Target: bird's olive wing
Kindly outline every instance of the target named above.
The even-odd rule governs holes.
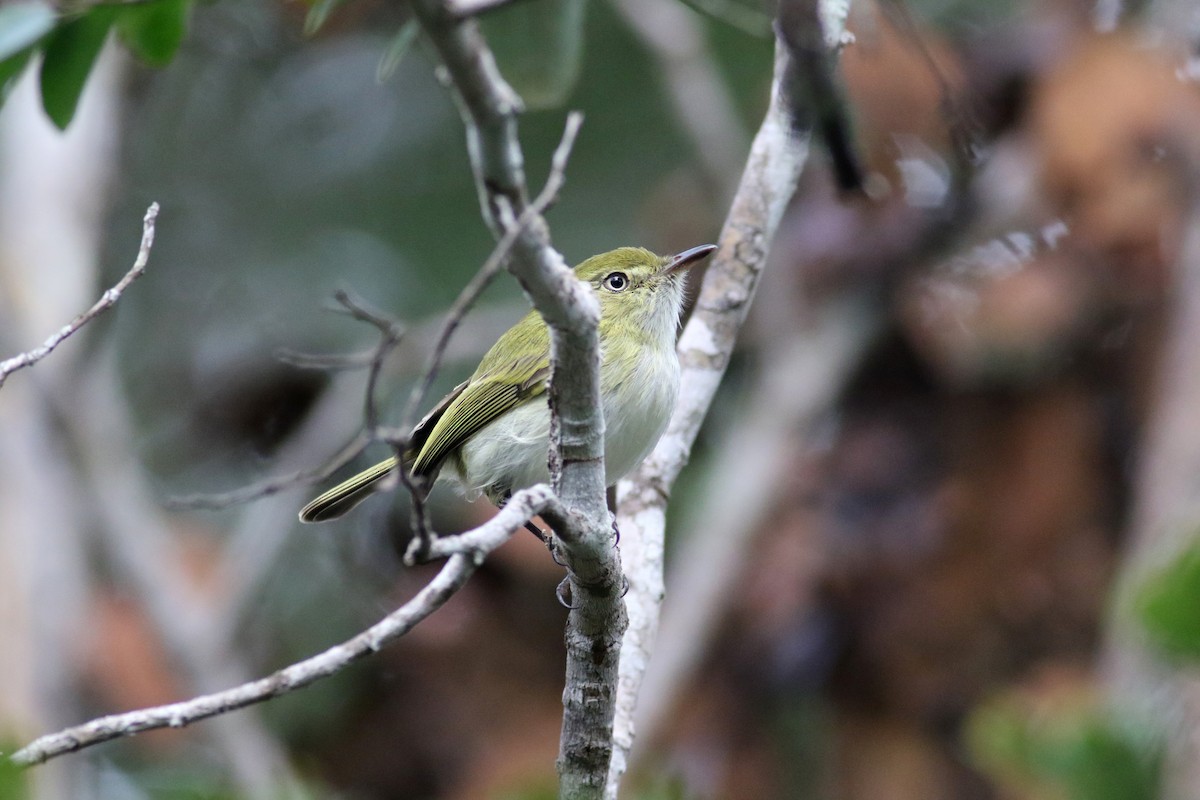
[[[469,384],[469,380],[461,383],[455,387],[415,425],[410,434],[406,456],[406,462],[416,459],[425,446],[437,424],[450,406],[460,397]]]
[[[447,406],[433,425],[412,466],[413,475],[426,475],[435,472],[446,458],[472,436],[510,410],[544,393],[550,372],[548,360],[530,358],[514,365],[509,370],[473,377],[462,392]]]

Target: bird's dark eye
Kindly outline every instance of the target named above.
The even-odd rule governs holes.
[[[613,292],[620,292],[625,290],[629,285],[629,278],[625,273],[619,272],[614,272],[606,276],[603,280],[603,286],[607,289]]]

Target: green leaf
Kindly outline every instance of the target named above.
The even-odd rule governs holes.
[[[330,15],[345,0],[313,0],[306,16],[303,31],[304,36],[310,37],[316,34],[325,23]]]
[[[48,115],[57,127],[65,129],[74,116],[86,80],[106,39],[114,17],[114,8],[106,6],[96,6],[83,16],[60,25],[46,42],[40,76],[43,106]]]
[[[0,61],[0,107],[5,103],[11,91],[27,65],[34,51],[32,46]]]
[[[586,10],[586,0],[526,0],[500,9],[483,17],[481,21],[502,73],[531,110],[563,106],[576,84],[581,70]]]
[[[388,80],[393,75],[409,49],[419,29],[415,20],[410,19],[401,28],[389,44],[377,67],[376,76],[377,81],[382,83]]]
[[[117,22],[118,33],[129,48],[142,60],[151,66],[162,67],[171,62],[182,42],[186,31],[191,0],[156,0],[148,3],[130,5],[121,9]]]
[[[53,7],[41,2],[21,2],[0,7],[0,61],[6,61],[26,51],[54,28],[56,17]]]
[[[1147,579],[1135,596],[1135,609],[1151,641],[1167,655],[1193,660],[1200,659],[1200,617],[1196,614],[1200,605],[1200,542],[1196,542],[1178,555],[1164,568]]]
[[[1011,700],[989,703],[975,710],[968,723],[966,739],[973,762],[1002,786],[1022,787],[1031,796],[1050,796],[1081,800],[1155,800],[1159,795],[1162,754],[1156,740],[1151,740],[1141,731],[1099,708],[1050,707],[1042,697],[1043,707],[1036,709]]]

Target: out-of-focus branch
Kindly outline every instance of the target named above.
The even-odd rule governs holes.
[[[1135,483],[1135,502],[1131,527],[1132,539],[1118,578],[1120,597],[1195,543],[1194,535],[1200,515],[1200,493],[1196,482],[1200,471],[1200,421],[1195,413],[1200,401],[1200,314],[1200,206],[1195,184],[1192,188],[1193,209],[1185,229],[1188,233],[1178,255],[1171,296],[1174,306],[1165,352],[1161,361],[1155,407],[1150,418]],[[1143,719],[1154,719],[1164,726],[1167,749],[1163,797],[1169,800],[1193,799],[1200,779],[1200,681],[1192,669],[1168,663],[1149,650],[1136,622],[1120,604],[1112,621],[1105,656],[1105,672],[1113,701]]]
[[[662,557],[666,505],[673,485],[684,465],[725,370],[767,258],[769,248],[809,153],[809,136],[798,136],[781,85],[790,63],[786,48],[777,43],[775,70],[770,106],[752,145],[749,158],[694,311],[678,344],[683,373],[680,398],[666,433],[636,474],[619,485],[619,523],[629,560],[627,604],[631,621],[622,646],[617,721],[614,732],[616,748],[604,796],[615,799],[635,736],[634,715],[646,667],[653,648],[663,594]],[[828,46],[834,47],[841,38],[849,5],[844,2],[822,4]]]
[[[615,0],[616,6],[627,24],[646,45],[658,62],[674,112],[692,143],[695,155],[712,185],[719,191],[723,202],[734,194],[743,165],[748,138],[739,118],[736,106],[706,44],[704,31],[694,13],[685,8],[676,0]]]
[[[154,241],[155,223],[159,209],[158,203],[152,203],[147,210],[143,222],[143,233],[139,250],[132,267],[117,283],[106,291],[92,306],[50,337],[40,346],[0,362],[0,388],[4,385],[9,375],[23,368],[31,366],[47,356],[60,344],[116,303],[127,288],[144,273]]]
[[[79,380],[77,391],[51,397],[65,430],[80,458],[80,478],[103,552],[137,598],[173,666],[189,691],[198,694],[244,680],[251,673],[237,653],[216,640],[204,611],[204,603],[193,583],[183,574],[184,559],[171,532],[171,521],[162,513],[129,446],[134,441],[126,403],[117,386],[115,360],[110,347],[101,358],[93,359],[85,380]],[[242,793],[263,793],[292,781],[286,759],[255,716],[223,718],[207,733],[214,748],[229,765],[229,774]],[[85,399],[88,413],[81,413],[75,402]]]
[[[797,327],[792,338],[773,345],[763,359],[757,384],[749,393],[754,399],[717,450],[716,465],[706,482],[711,487],[700,510],[691,516],[698,524],[687,535],[671,570],[672,599],[666,602],[652,660],[645,675],[635,718],[640,743],[652,742],[705,653],[751,550],[749,541],[773,506],[794,447],[811,435],[822,414],[830,408],[878,328],[878,315],[854,301],[829,304],[819,309],[807,325]]]
[[[447,0],[447,9],[450,14],[462,18],[473,16],[511,4],[516,0]]]
[[[848,101],[837,77],[836,68],[837,55],[843,42],[844,22],[833,22],[831,30],[824,13],[831,3],[820,0],[786,0],[780,4],[776,27],[791,56],[791,65],[784,77],[783,90],[789,96],[794,128],[813,131],[824,146],[838,187],[845,191],[863,191],[864,178],[852,137]],[[839,5],[848,6],[848,0],[842,0]]]
[[[557,521],[562,555],[568,567],[573,599],[567,630],[567,672],[559,759],[560,795],[574,798],[601,797],[612,754],[611,735],[620,641],[626,625],[620,559],[611,541],[604,485],[604,424],[599,400],[599,305],[589,288],[578,281],[551,245],[548,229],[540,214],[517,235],[509,266],[550,328],[553,372],[548,393],[551,412],[550,468],[554,488],[569,513]],[[517,135],[518,96],[504,81],[475,21],[457,19],[439,0],[413,0],[413,11],[437,50],[462,111],[484,216],[498,236],[516,224],[528,206],[522,154]]]

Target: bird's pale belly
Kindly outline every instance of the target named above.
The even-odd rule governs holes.
[[[481,430],[461,447],[460,457],[447,462],[447,471],[456,478],[467,496],[473,498],[484,492],[493,499],[549,479],[547,461],[549,429],[549,409],[544,395],[513,409]],[[603,380],[614,377],[610,372],[602,376],[603,404],[605,416],[605,447],[606,485],[612,485],[634,469],[652,449],[665,429],[677,397],[679,370],[673,351],[663,357],[646,358],[622,380]]]

